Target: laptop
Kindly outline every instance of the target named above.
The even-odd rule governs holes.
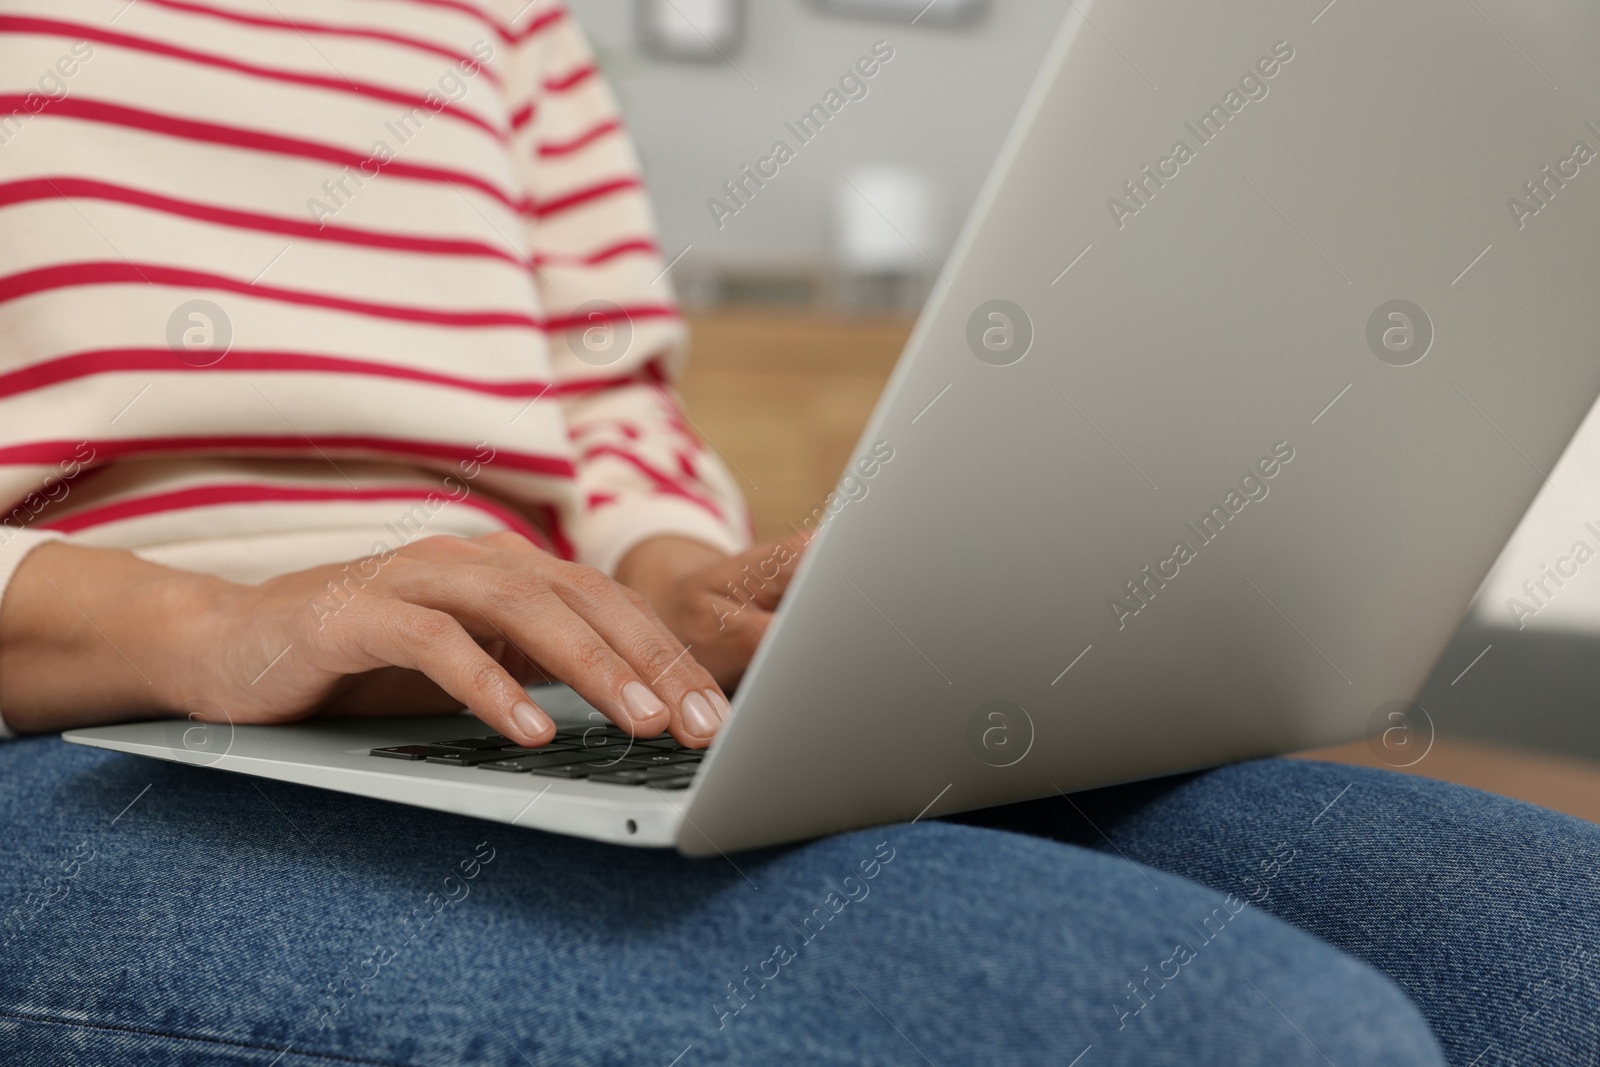
[[[630,743],[567,689],[534,692],[564,725],[554,751],[519,757],[468,715],[232,727],[173,721],[68,731],[69,741],[614,842],[712,854],[940,815],[1389,733],[1426,717],[1411,703],[1504,543],[1600,391],[1600,8],[1580,0],[1451,3],[1100,0],[1073,5],[812,544],[710,750],[686,754],[668,739]]]

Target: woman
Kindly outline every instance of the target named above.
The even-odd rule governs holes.
[[[683,339],[630,146],[574,19],[552,0],[122,1],[12,2],[0,16],[0,406],[0,535],[0,716],[18,738],[0,746],[0,803],[6,816],[0,1042],[6,1063],[692,1063],[697,1062],[1442,1063],[1575,1062],[1596,1056],[1596,828],[1468,790],[1342,768],[1275,760],[944,822],[892,827],[706,864],[62,745],[59,729],[153,714],[271,724],[331,712],[469,709],[523,745],[548,742],[554,726],[521,687],[542,674],[567,682],[627,731],[709,745],[776,600],[729,613],[721,590],[753,558],[738,490],[675,406]]]

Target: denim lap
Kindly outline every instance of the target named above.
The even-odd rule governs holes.
[[[1129,858],[1239,896],[1387,974],[1420,1006],[1453,1065],[1600,1064],[1600,826],[1469,788],[1384,771],[1280,758],[1239,764],[1200,774],[1134,784],[977,813],[970,822],[1044,836]]]
[[[938,822],[887,827],[709,861],[621,848],[242,776],[84,749],[42,738],[0,746],[0,806],[9,828],[0,870],[0,904],[8,915],[0,983],[0,1062],[15,1063],[515,1065],[519,1064],[879,1063],[1229,1064],[1441,1064],[1436,1042],[1412,1003],[1380,973],[1245,901],[1113,855],[1025,835]]]

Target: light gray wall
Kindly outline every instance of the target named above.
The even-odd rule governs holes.
[[[669,258],[693,244],[675,272],[682,279],[728,270],[783,272],[825,268],[830,261],[834,195],[846,173],[861,165],[888,164],[918,168],[933,176],[942,207],[935,246],[920,250],[940,266],[1069,7],[1066,0],[993,0],[988,15],[971,27],[955,29],[823,16],[801,0],[748,0],[746,43],[727,63],[691,64],[659,61],[638,51],[633,26],[634,0],[572,0],[571,6],[589,30],[620,96],[647,168]],[[880,39],[893,45],[895,57],[870,83],[870,95],[849,104],[740,214],[718,229],[705,203],[744,166],[769,153],[775,140],[798,141],[783,128],[816,103]]]

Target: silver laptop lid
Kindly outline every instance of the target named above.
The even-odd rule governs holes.
[[[1237,0],[1201,5],[1102,0],[1077,4],[866,434],[841,507],[814,548],[750,674],[690,808],[679,846],[703,852],[1020,799],[1347,739],[1387,725],[1418,689],[1476,587],[1600,388],[1600,76],[1600,8],[1576,1],[1397,5],[1384,0]]]

